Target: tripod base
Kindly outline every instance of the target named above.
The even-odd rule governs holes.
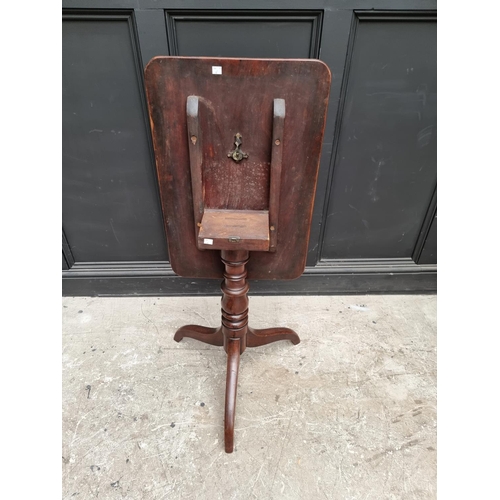
[[[254,329],[247,326],[246,343],[245,347],[257,347],[269,344],[281,340],[289,340],[295,345],[301,342],[297,333],[291,329],[282,327],[263,329]],[[175,342],[180,342],[185,337],[194,339],[210,345],[220,346],[224,346],[224,337],[222,331],[222,327],[216,328],[210,328],[197,325],[185,325],[176,331],[174,338]]]
[[[245,267],[248,260],[248,251],[238,250],[240,251],[222,251],[222,259],[226,267],[225,279],[222,285],[223,296],[222,301],[222,326],[218,328],[211,328],[195,325],[187,325],[182,327],[175,333],[174,340],[178,342],[187,337],[212,345],[223,346],[227,354],[227,366],[224,428],[225,448],[226,453],[232,453],[234,448],[234,424],[238,373],[240,356],[247,347],[257,347],[281,340],[290,340],[295,346],[301,341],[297,333],[290,329],[281,327],[264,329],[253,329],[248,326],[248,300],[247,295],[248,287]]]

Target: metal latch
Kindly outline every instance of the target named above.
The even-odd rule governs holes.
[[[248,158],[248,154],[241,151],[240,147],[242,143],[242,138],[241,134],[237,133],[235,136],[235,149],[227,154],[228,157],[233,159],[236,163],[244,159]]]

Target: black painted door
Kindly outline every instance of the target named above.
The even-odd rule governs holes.
[[[332,87],[308,255],[308,265],[304,276],[292,282],[252,282],[255,293],[423,292],[436,290],[436,5],[434,1],[398,1],[398,11],[386,11],[388,1],[366,0],[349,2],[328,0],[307,2],[285,1],[219,2],[212,4],[198,1],[128,0],[63,0],[63,28],[63,292],[67,295],[142,295],[219,293],[218,282],[177,278],[170,268],[160,207],[143,85],[143,67],[154,55],[305,58],[321,58],[332,69]]]

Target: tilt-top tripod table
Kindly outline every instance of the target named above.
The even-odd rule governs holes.
[[[281,327],[258,330],[248,327],[248,279],[295,279],[304,272],[331,78],[329,67],[317,60],[154,57],[144,71],[159,186],[172,268],[181,277],[222,279],[222,325],[218,328],[190,325],[180,328],[173,338],[178,341],[188,337],[213,345],[223,346],[227,354],[227,369],[225,411],[225,451],[233,452],[236,393],[240,354],[248,347],[256,347],[280,340],[288,340],[297,345],[301,340],[293,330]]]

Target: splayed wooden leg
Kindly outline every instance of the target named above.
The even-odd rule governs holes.
[[[228,341],[227,348],[227,367],[226,384],[225,407],[224,427],[225,447],[226,453],[232,453],[234,448],[234,426],[237,388],[240,354],[240,339],[232,339]]]
[[[176,342],[180,342],[184,337],[192,338],[199,341],[209,344],[217,346],[223,346],[224,342],[223,339],[222,328],[210,328],[197,325],[186,325],[177,330],[175,334],[174,339]]]
[[[297,333],[291,329],[282,327],[263,329],[255,329],[248,327],[246,339],[246,347],[256,347],[282,340],[290,340],[295,345],[300,344],[300,339]]]

